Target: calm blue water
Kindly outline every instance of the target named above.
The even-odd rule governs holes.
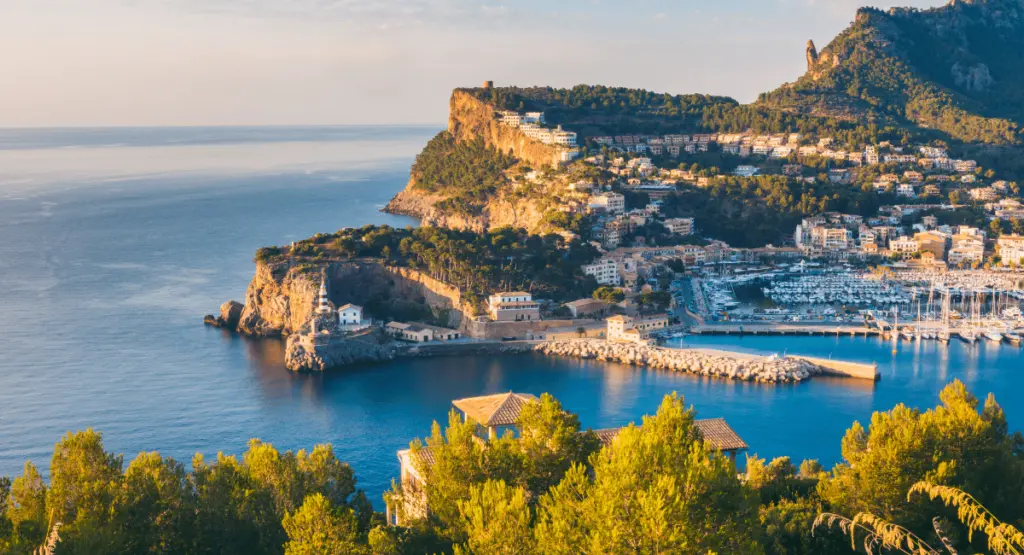
[[[532,357],[412,360],[320,376],[295,376],[284,369],[282,343],[251,341],[201,325],[201,318],[229,298],[242,299],[253,269],[251,258],[256,248],[365,223],[412,224],[409,220],[380,214],[378,209],[406,183],[410,161],[436,128],[346,128],[65,130],[0,131],[0,475],[17,473],[27,458],[46,466],[54,444],[64,432],[92,426],[102,431],[108,448],[129,455],[153,449],[186,461],[195,453],[241,452],[251,436],[290,450],[330,441],[376,502],[398,471],[395,451],[429,432],[431,420],[444,418],[453,398],[512,390],[555,394],[591,428],[622,425],[656,409],[663,395],[677,390],[705,417],[725,417],[760,456],[818,457],[828,464],[838,459],[840,438],[851,422],[901,402],[924,408],[937,404],[937,391],[955,377],[963,380],[980,396],[995,391],[1016,430],[1024,427],[1024,357],[1016,347],[902,344],[895,358],[888,343],[864,338],[693,338],[686,343],[767,352],[788,352],[879,362],[884,379],[876,385],[820,378],[801,385],[764,386],[637,370],[622,365]]]

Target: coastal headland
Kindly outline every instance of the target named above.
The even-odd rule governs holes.
[[[763,382],[795,382],[823,373],[877,380],[874,366],[791,357],[761,358],[654,347],[666,328],[678,325],[696,334],[875,335],[947,341],[952,337],[1021,345],[1021,283],[987,278],[971,287],[951,287],[946,269],[984,265],[1012,272],[1024,258],[1023,211],[1016,183],[1000,178],[1004,170],[966,143],[1019,143],[1017,136],[977,133],[1002,121],[978,116],[975,130],[937,128],[930,121],[902,120],[855,103],[870,128],[846,108],[830,115],[808,107],[823,76],[839,77],[854,61],[840,54],[849,41],[840,40],[822,50],[808,49],[808,75],[748,106],[720,96],[659,94],[640,90],[583,85],[568,89],[484,85],[453,90],[447,127],[428,142],[411,167],[408,183],[383,210],[420,218],[421,228],[348,228],[256,252],[256,272],[243,303],[228,302],[205,322],[257,337],[287,337],[288,368],[321,371],[351,364],[452,353],[528,351],[510,341],[545,340],[530,350],[549,355],[601,359],[712,376]],[[910,15],[862,10],[854,27],[861,29]],[[937,273],[919,283],[906,281],[907,270]],[[940,108],[952,115],[955,103]]]

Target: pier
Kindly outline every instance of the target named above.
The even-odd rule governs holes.
[[[592,339],[550,341],[539,345],[536,350],[547,355],[618,362],[637,366],[706,376],[765,383],[791,383],[803,381],[814,376],[835,376],[860,380],[878,381],[880,375],[876,365],[810,357],[788,356],[765,356],[743,353],[700,348],[694,349],[676,349],[656,347],[643,343],[626,343]]]
[[[881,335],[880,329],[862,325],[785,323],[778,323],[746,322],[744,323],[726,323],[704,324],[691,327],[690,332],[697,335],[801,335],[812,336],[835,335],[862,336]]]

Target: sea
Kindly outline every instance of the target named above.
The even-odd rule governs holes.
[[[502,392],[551,393],[591,428],[622,426],[654,412],[665,395],[677,391],[701,418],[724,417],[759,457],[815,458],[829,466],[840,460],[840,440],[852,423],[902,403],[923,410],[936,405],[943,385],[961,379],[981,400],[992,391],[1005,410],[1013,429],[1024,429],[1024,354],[1010,345],[922,342],[893,344],[874,337],[688,337],[682,344],[763,353],[793,353],[878,363],[882,377],[878,383],[820,377],[800,384],[768,385],[709,379],[607,363],[524,355],[404,360],[316,375],[295,375],[284,368],[282,341],[249,339],[202,325],[202,318],[228,299],[243,300],[257,248],[364,224],[417,225],[416,221],[379,212],[386,202],[406,184],[411,161],[439,127],[156,128],[0,130],[0,475],[16,476],[29,459],[46,471],[55,444],[66,432],[91,428],[101,431],[106,448],[130,460],[142,451],[156,451],[188,463],[194,455],[241,454],[253,437],[290,451],[330,442],[339,458],[351,464],[362,487],[377,506],[399,469],[396,452],[429,433],[432,421],[445,421],[453,399]]]

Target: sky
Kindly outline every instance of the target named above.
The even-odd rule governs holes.
[[[853,20],[857,7],[868,0],[443,0],[0,0],[0,127],[84,126],[434,124],[446,122],[448,97],[452,88],[493,80],[498,85],[572,86],[581,83],[636,87],[662,92],[721,94],[746,102],[800,76],[805,68],[804,47],[809,38],[821,48]],[[943,4],[943,0],[872,1],[877,8],[901,5],[925,8]]]

